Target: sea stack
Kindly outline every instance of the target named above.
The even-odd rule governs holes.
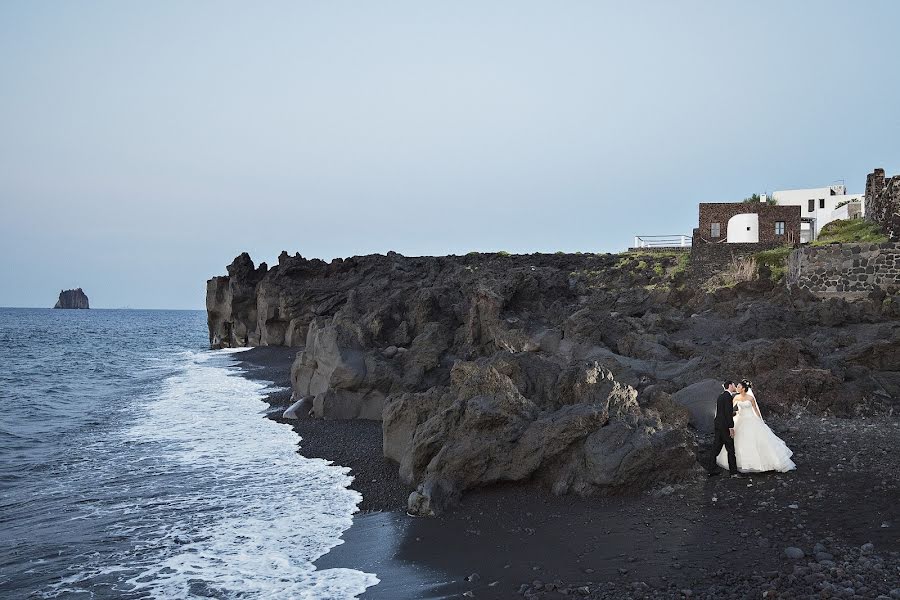
[[[81,288],[65,290],[60,292],[58,301],[54,307],[56,309],[89,309],[89,303],[88,298]]]

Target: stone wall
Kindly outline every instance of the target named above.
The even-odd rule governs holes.
[[[726,239],[728,222],[732,217],[741,214],[758,214],[759,222],[759,243],[775,243],[779,245],[798,243],[800,239],[801,209],[797,206],[784,206],[770,205],[766,203],[699,203],[699,223],[698,228],[694,230],[693,241],[694,245],[705,242],[721,242]],[[776,236],[775,225],[777,221],[785,222],[785,234]],[[712,237],[711,227],[713,223],[720,223],[720,235]]]
[[[879,288],[889,294],[896,294],[900,289],[900,244],[887,242],[879,244],[835,244],[819,247],[805,247],[793,252],[788,259],[786,284],[809,290],[819,296],[841,296],[846,297],[863,296]]]
[[[865,199],[866,218],[878,223],[893,241],[900,241],[900,174],[886,179],[884,169],[877,168],[867,176],[866,184]]]
[[[690,270],[691,276],[699,280],[703,281],[729,268],[735,258],[745,258],[753,255],[761,251],[783,247],[784,243],[777,242],[760,243],[700,243],[693,246],[691,251]]]

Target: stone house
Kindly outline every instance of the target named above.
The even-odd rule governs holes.
[[[751,203],[699,203],[699,227],[694,229],[692,246],[708,243],[723,243],[762,244],[768,246],[795,245],[800,243],[801,219],[801,208],[797,206],[780,206],[757,202]]]

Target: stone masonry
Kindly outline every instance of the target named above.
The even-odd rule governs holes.
[[[865,195],[866,218],[880,224],[892,241],[900,241],[900,174],[886,179],[884,169],[876,168],[867,177]]]
[[[780,206],[763,203],[699,203],[699,227],[693,231],[693,244],[726,242],[728,220],[739,214],[757,213],[759,217],[759,242],[781,245],[800,243],[801,208],[797,206]],[[784,234],[776,235],[776,225],[779,221],[785,223]],[[719,223],[719,236],[713,236],[712,224]]]
[[[702,243],[693,245],[691,249],[690,270],[692,277],[699,281],[704,281],[717,274],[727,270],[735,259],[746,258],[762,251],[778,248],[785,245],[779,242],[764,242],[759,243]]]
[[[806,289],[820,296],[863,296],[879,288],[891,296],[900,292],[900,244],[888,242],[879,244],[836,244],[819,247],[804,247],[793,252],[788,259],[786,281],[788,285]]]

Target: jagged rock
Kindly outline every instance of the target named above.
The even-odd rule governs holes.
[[[533,479],[559,493],[607,493],[673,482],[693,469],[694,457],[688,423],[703,431],[710,429],[722,378],[752,378],[762,411],[784,412],[796,407],[844,415],[888,410],[900,387],[900,333],[888,294],[854,301],[822,300],[807,292],[756,280],[708,294],[684,275],[668,277],[678,258],[573,254],[504,256],[497,254],[409,258],[394,253],[321,261],[283,252],[271,270],[242,253],[228,268],[228,276],[211,278],[206,285],[210,346],[287,345],[300,348],[291,373],[294,398],[311,397],[312,415],[330,419],[382,419],[384,455],[398,463],[402,479],[418,490],[410,500],[410,513],[429,514],[452,504],[467,489],[497,481]]]
[[[53,309],[89,309],[89,302],[88,298],[81,288],[65,290],[60,292],[59,298]]]
[[[572,379],[585,388],[581,402],[557,407],[551,404],[540,405],[522,395],[511,379],[500,372],[485,359],[474,362],[457,362],[451,371],[451,385],[418,394],[409,393],[389,398],[384,414],[384,450],[387,457],[399,461],[402,480],[418,487],[418,495],[427,498],[430,510],[441,510],[453,504],[465,489],[499,481],[523,480],[535,475],[547,479],[555,493],[575,492],[585,494],[643,487],[656,479],[673,480],[685,475],[694,460],[684,435],[642,412],[636,401],[637,392],[599,375],[609,373],[594,363],[583,365],[584,374],[562,383],[570,386]]]
[[[227,268],[228,276],[211,278],[207,283],[207,292],[206,301],[210,344],[212,348],[235,347],[260,345],[260,338],[257,320],[257,285],[267,273],[267,267],[264,262],[257,269],[247,253],[241,253]]]

